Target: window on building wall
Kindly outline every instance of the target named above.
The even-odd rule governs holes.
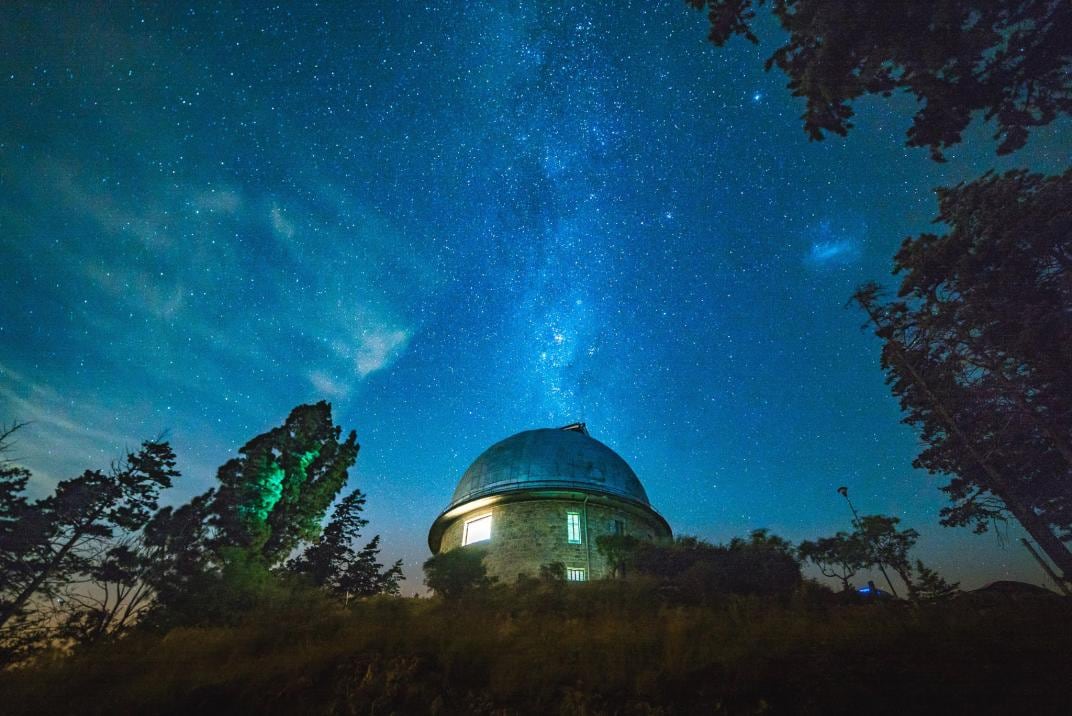
[[[573,568],[571,567],[566,570],[567,581],[586,581],[585,569],[581,568]]]
[[[488,514],[465,522],[463,536],[463,546],[478,542],[490,540],[491,534],[491,514]]]
[[[624,534],[624,524],[622,520],[614,519],[612,526],[613,534],[619,536]]]
[[[582,542],[581,535],[581,529],[580,514],[576,512],[567,512],[567,532],[568,542],[574,544],[579,544]]]

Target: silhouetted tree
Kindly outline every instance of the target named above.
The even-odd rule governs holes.
[[[126,534],[101,548],[100,552],[89,559],[86,573],[80,578],[61,586],[57,591],[57,618],[63,619],[56,635],[80,646],[108,637],[113,637],[129,629],[152,604],[154,593],[146,574],[155,566],[155,560],[146,548],[141,535]]]
[[[610,577],[615,578],[626,578],[630,571],[630,566],[641,544],[639,540],[634,536],[622,534],[599,535],[596,539],[597,551],[604,557],[610,569]]]
[[[869,560],[868,547],[857,533],[838,532],[835,536],[801,542],[797,549],[800,559],[812,562],[824,576],[840,580],[844,591],[852,590],[851,578],[859,571],[867,566]]]
[[[467,592],[489,586],[492,581],[487,575],[487,571],[483,561],[486,555],[485,549],[471,546],[458,548],[436,555],[426,560],[423,566],[425,574],[425,584],[436,593],[449,600],[455,599]]]
[[[354,549],[354,543],[367,523],[361,516],[366,499],[360,490],[354,490],[341,500],[335,508],[331,519],[318,538],[298,556],[286,563],[289,571],[309,578],[314,584],[340,596],[369,596],[377,594],[397,594],[402,576],[400,560],[386,570],[378,560],[380,538],[378,534],[359,551]]]
[[[620,543],[621,561],[629,565],[630,573],[656,578],[688,600],[704,600],[720,594],[785,594],[796,588],[801,582],[800,566],[789,543],[783,539],[769,534],[767,530],[755,530],[748,539],[735,538],[727,545],[715,545],[691,536],[680,536],[670,545],[658,545],[646,542]]]
[[[943,525],[974,525],[977,532],[986,530],[992,520],[1011,513],[1069,579],[1072,575],[1072,555],[1064,541],[1072,538],[1072,378],[1072,280],[1072,172],[1048,178],[1017,171],[939,191],[941,221],[952,229],[944,235],[927,234],[905,240],[895,259],[895,273],[904,275],[896,300],[884,300],[876,284],[863,285],[854,295],[883,344],[881,363],[893,392],[900,400],[905,422],[918,428],[925,446],[913,465],[953,477],[943,489],[954,504],[942,510]]]
[[[567,576],[565,563],[559,561],[555,561],[547,564],[542,564],[539,569],[539,577],[543,582],[554,583],[564,582]]]
[[[219,579],[218,564],[213,552],[209,522],[211,505],[215,497],[215,490],[210,490],[177,507],[163,507],[156,513],[143,530],[142,539],[149,567],[145,577],[154,590],[154,600],[143,622],[148,625],[163,628],[174,624],[193,623],[200,620],[216,621],[221,605],[211,598]]]
[[[1048,124],[1072,108],[1072,3],[1049,0],[904,0],[880,3],[870,0],[770,0],[772,12],[789,37],[766,61],[766,69],[776,66],[788,76],[791,94],[805,99],[804,129],[813,141],[830,132],[844,136],[852,126],[852,102],[865,95],[889,96],[902,91],[915,96],[921,106],[908,133],[908,146],[929,147],[934,158],[941,161],[943,149],[958,143],[975,114],[996,122],[999,155],[1014,151],[1025,145],[1029,129]],[[766,0],[685,0],[694,8],[707,10],[710,21],[710,41],[720,47],[736,34],[758,44],[752,25],[757,8],[767,5]]]
[[[875,567],[890,566],[900,577],[909,590],[912,584],[911,564],[908,554],[918,539],[918,531],[911,529],[898,530],[899,518],[882,515],[870,515],[859,518],[855,534],[867,549],[867,560],[864,567]],[[891,591],[897,596],[896,588],[890,583]]]
[[[939,601],[948,599],[956,595],[959,590],[959,582],[949,583],[935,571],[925,566],[920,560],[916,560],[915,565],[916,576],[914,580],[909,586],[909,597],[917,601]]]
[[[6,464],[0,472],[0,513],[2,536],[0,563],[4,571],[0,576],[0,642],[24,641],[19,633],[27,629],[39,636],[54,617],[53,604],[72,595],[71,585],[89,583],[109,570],[112,577],[128,562],[122,547],[124,538],[139,532],[156,508],[160,490],[168,487],[179,474],[175,469],[175,456],[167,442],[148,441],[106,472],[88,469],[81,476],[60,482],[51,496],[29,503],[22,495],[29,473]],[[86,605],[66,604],[64,608],[69,623],[101,621],[101,615]],[[110,602],[109,611],[123,607]],[[104,621],[114,622],[115,615]]]

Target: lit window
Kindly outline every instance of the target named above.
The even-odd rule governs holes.
[[[489,514],[466,522],[464,526],[463,542],[463,546],[478,542],[490,540],[491,534],[491,515]]]
[[[586,581],[585,573],[585,569],[581,568],[567,568],[567,572],[566,576],[568,581]]]
[[[576,512],[567,512],[567,530],[568,542],[574,544],[579,544],[582,542],[581,537],[580,514]]]

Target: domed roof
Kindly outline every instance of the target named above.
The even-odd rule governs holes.
[[[520,432],[489,447],[473,462],[463,475],[453,495],[450,508],[484,496],[535,489],[564,489],[615,495],[651,508],[646,493],[637,476],[624,459],[604,444],[589,436],[582,423],[563,428],[539,429]]]

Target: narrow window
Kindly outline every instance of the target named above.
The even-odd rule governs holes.
[[[585,569],[581,568],[574,568],[567,568],[567,572],[566,576],[568,581],[586,581]]]
[[[622,520],[615,519],[613,522],[613,534],[620,536],[624,534],[624,524]]]
[[[579,544],[582,542],[581,533],[580,514],[576,512],[567,512],[567,532],[568,542],[572,544]]]
[[[478,542],[490,540],[491,532],[491,513],[468,521],[464,525],[463,542],[463,546]]]

